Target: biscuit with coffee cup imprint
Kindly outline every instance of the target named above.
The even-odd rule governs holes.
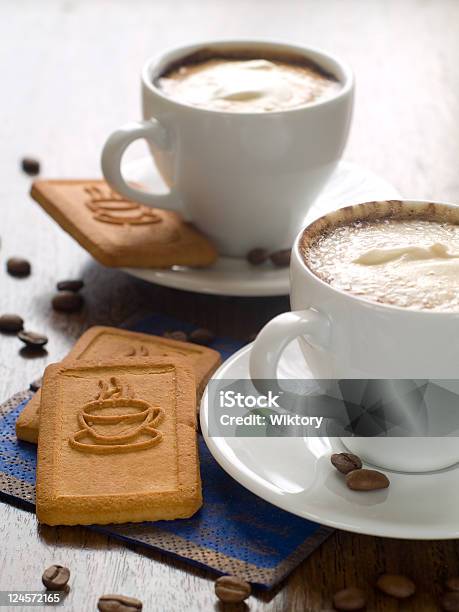
[[[187,359],[194,369],[196,381],[196,395],[199,400],[210,377],[220,364],[221,358],[218,352],[205,346],[169,339],[157,336],[124,330],[112,327],[94,326],[86,331],[78,340],[64,361],[69,362],[84,360],[101,362],[115,358],[130,358],[135,359],[141,357],[148,359],[156,356],[173,358],[177,356]],[[21,412],[16,422],[16,434],[19,439],[36,444],[38,439],[41,390],[38,390]]]
[[[103,180],[39,180],[32,184],[31,195],[50,216],[86,250],[99,262],[110,267],[166,268],[176,265],[195,267],[205,267],[215,263],[218,254],[211,242],[191,225],[187,223],[175,212],[154,209],[126,199],[115,192]]]
[[[196,428],[196,399],[194,373],[186,358],[146,358],[101,362],[76,362],[51,365],[46,369],[42,389],[40,431],[39,435],[36,496],[38,521],[50,525],[100,524],[168,520],[191,517],[202,506],[202,499]]]

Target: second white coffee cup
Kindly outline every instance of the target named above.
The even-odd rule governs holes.
[[[305,236],[313,236],[322,225],[334,224],[341,219],[372,217],[377,204],[373,202],[335,211],[314,222],[298,235],[292,254],[290,273],[291,287],[290,292],[292,311],[275,317],[260,332],[252,348],[250,358],[250,374],[252,379],[276,380],[278,364],[285,348],[291,341],[298,339],[304,356],[305,377],[320,380],[400,380],[441,381],[457,390],[458,384],[459,342],[457,338],[459,312],[418,310],[373,302],[331,286],[313,273],[306,264],[300,252],[300,245]],[[431,407],[427,415],[426,435],[402,437],[346,437],[342,440],[348,449],[360,455],[367,462],[393,470],[416,472],[435,470],[447,467],[459,462],[458,395],[443,406],[439,403]],[[393,206],[425,214],[433,207],[448,209],[455,221],[459,223],[459,206],[417,201],[377,203],[380,210]],[[415,421],[409,406],[402,406],[402,410],[409,411],[404,416]]]
[[[324,52],[288,44],[254,41],[222,41],[201,43],[173,50],[147,61],[142,71],[143,121],[130,123],[115,131],[106,142],[102,155],[103,174],[110,185],[123,196],[150,206],[177,211],[213,240],[221,255],[244,256],[253,248],[264,248],[274,251],[291,247],[297,233],[303,224],[306,213],[336,167],[346,143],[352,114],[354,82],[352,73],[345,63]],[[256,51],[262,58],[267,54],[295,53],[311,61],[335,77],[341,85],[332,97],[289,110],[245,113],[208,110],[180,103],[169,98],[155,85],[155,80],[167,67],[204,48],[222,54],[245,50]],[[126,148],[137,139],[146,139],[158,169],[170,190],[167,194],[154,194],[137,189],[127,183],[121,174],[121,159]]]

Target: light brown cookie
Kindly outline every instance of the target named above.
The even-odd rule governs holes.
[[[32,184],[31,195],[51,217],[100,263],[112,267],[121,267],[162,268],[176,265],[203,267],[211,265],[217,258],[217,253],[213,245],[206,238],[174,212],[155,209],[124,199],[115,192],[103,180],[39,180]]]
[[[40,406],[41,398],[41,389],[39,389],[27,403],[17,418],[15,426],[16,430],[16,435],[19,440],[37,444],[38,440]]]
[[[86,362],[50,365],[45,371],[41,403],[41,418],[38,450],[36,499],[38,520],[49,525],[101,524],[163,520],[190,517],[201,507],[202,501],[196,431],[196,400],[194,374],[189,364],[182,358],[138,359],[101,364]]]
[[[221,362],[220,354],[215,350],[195,344],[167,339],[162,337],[123,330],[117,328],[100,326],[94,326],[86,331],[79,339],[64,361],[85,360],[102,362],[108,359],[121,359],[128,357],[149,359],[154,356],[185,357],[190,361],[195,373],[197,392],[197,399],[199,400],[210,377]],[[33,443],[38,443],[39,413],[41,391],[39,390],[26,405],[18,417],[16,423],[16,434],[19,439]]]

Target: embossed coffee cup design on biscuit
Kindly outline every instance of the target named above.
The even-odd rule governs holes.
[[[84,188],[84,189],[89,198],[85,203],[87,207],[92,213],[94,219],[98,221],[118,225],[145,225],[161,222],[161,217],[148,207],[124,198],[108,187],[104,188],[96,185],[92,185]]]
[[[127,452],[149,448],[159,443],[162,439],[163,434],[156,428],[164,418],[164,412],[161,407],[153,406],[145,400],[135,398],[132,390],[129,385],[123,385],[117,377],[110,377],[109,383],[99,379],[99,391],[94,400],[86,403],[78,415],[78,419],[81,429],[72,435],[69,439],[70,445],[81,452],[102,453]]]

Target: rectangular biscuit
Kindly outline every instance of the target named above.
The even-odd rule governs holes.
[[[166,358],[116,361],[104,363],[62,363],[49,366],[45,372],[42,393],[37,473],[37,517],[40,522],[52,525],[100,524],[165,520],[190,517],[201,507],[202,501],[196,430],[196,396],[193,370],[185,360]]]
[[[204,267],[212,265],[217,260],[218,254],[213,244],[202,234],[176,212],[152,208],[126,199],[112,190],[104,180],[81,179],[65,180],[39,180],[32,182],[31,197],[69,234],[101,264],[112,267],[167,268],[175,265]]]
[[[38,440],[40,407],[41,397],[41,389],[39,389],[30,399],[20,413],[16,420],[16,435],[19,440],[37,444]]]
[[[94,326],[86,331],[79,339],[65,359],[66,362],[78,360],[101,361],[105,359],[115,359],[127,357],[178,356],[188,358],[194,369],[197,388],[197,396],[199,400],[210,377],[221,362],[220,354],[215,350],[195,344],[168,339],[148,334],[133,332],[112,327]],[[40,389],[26,405],[16,421],[16,434],[19,439],[36,444],[38,440],[39,418],[39,410],[41,393]]]

